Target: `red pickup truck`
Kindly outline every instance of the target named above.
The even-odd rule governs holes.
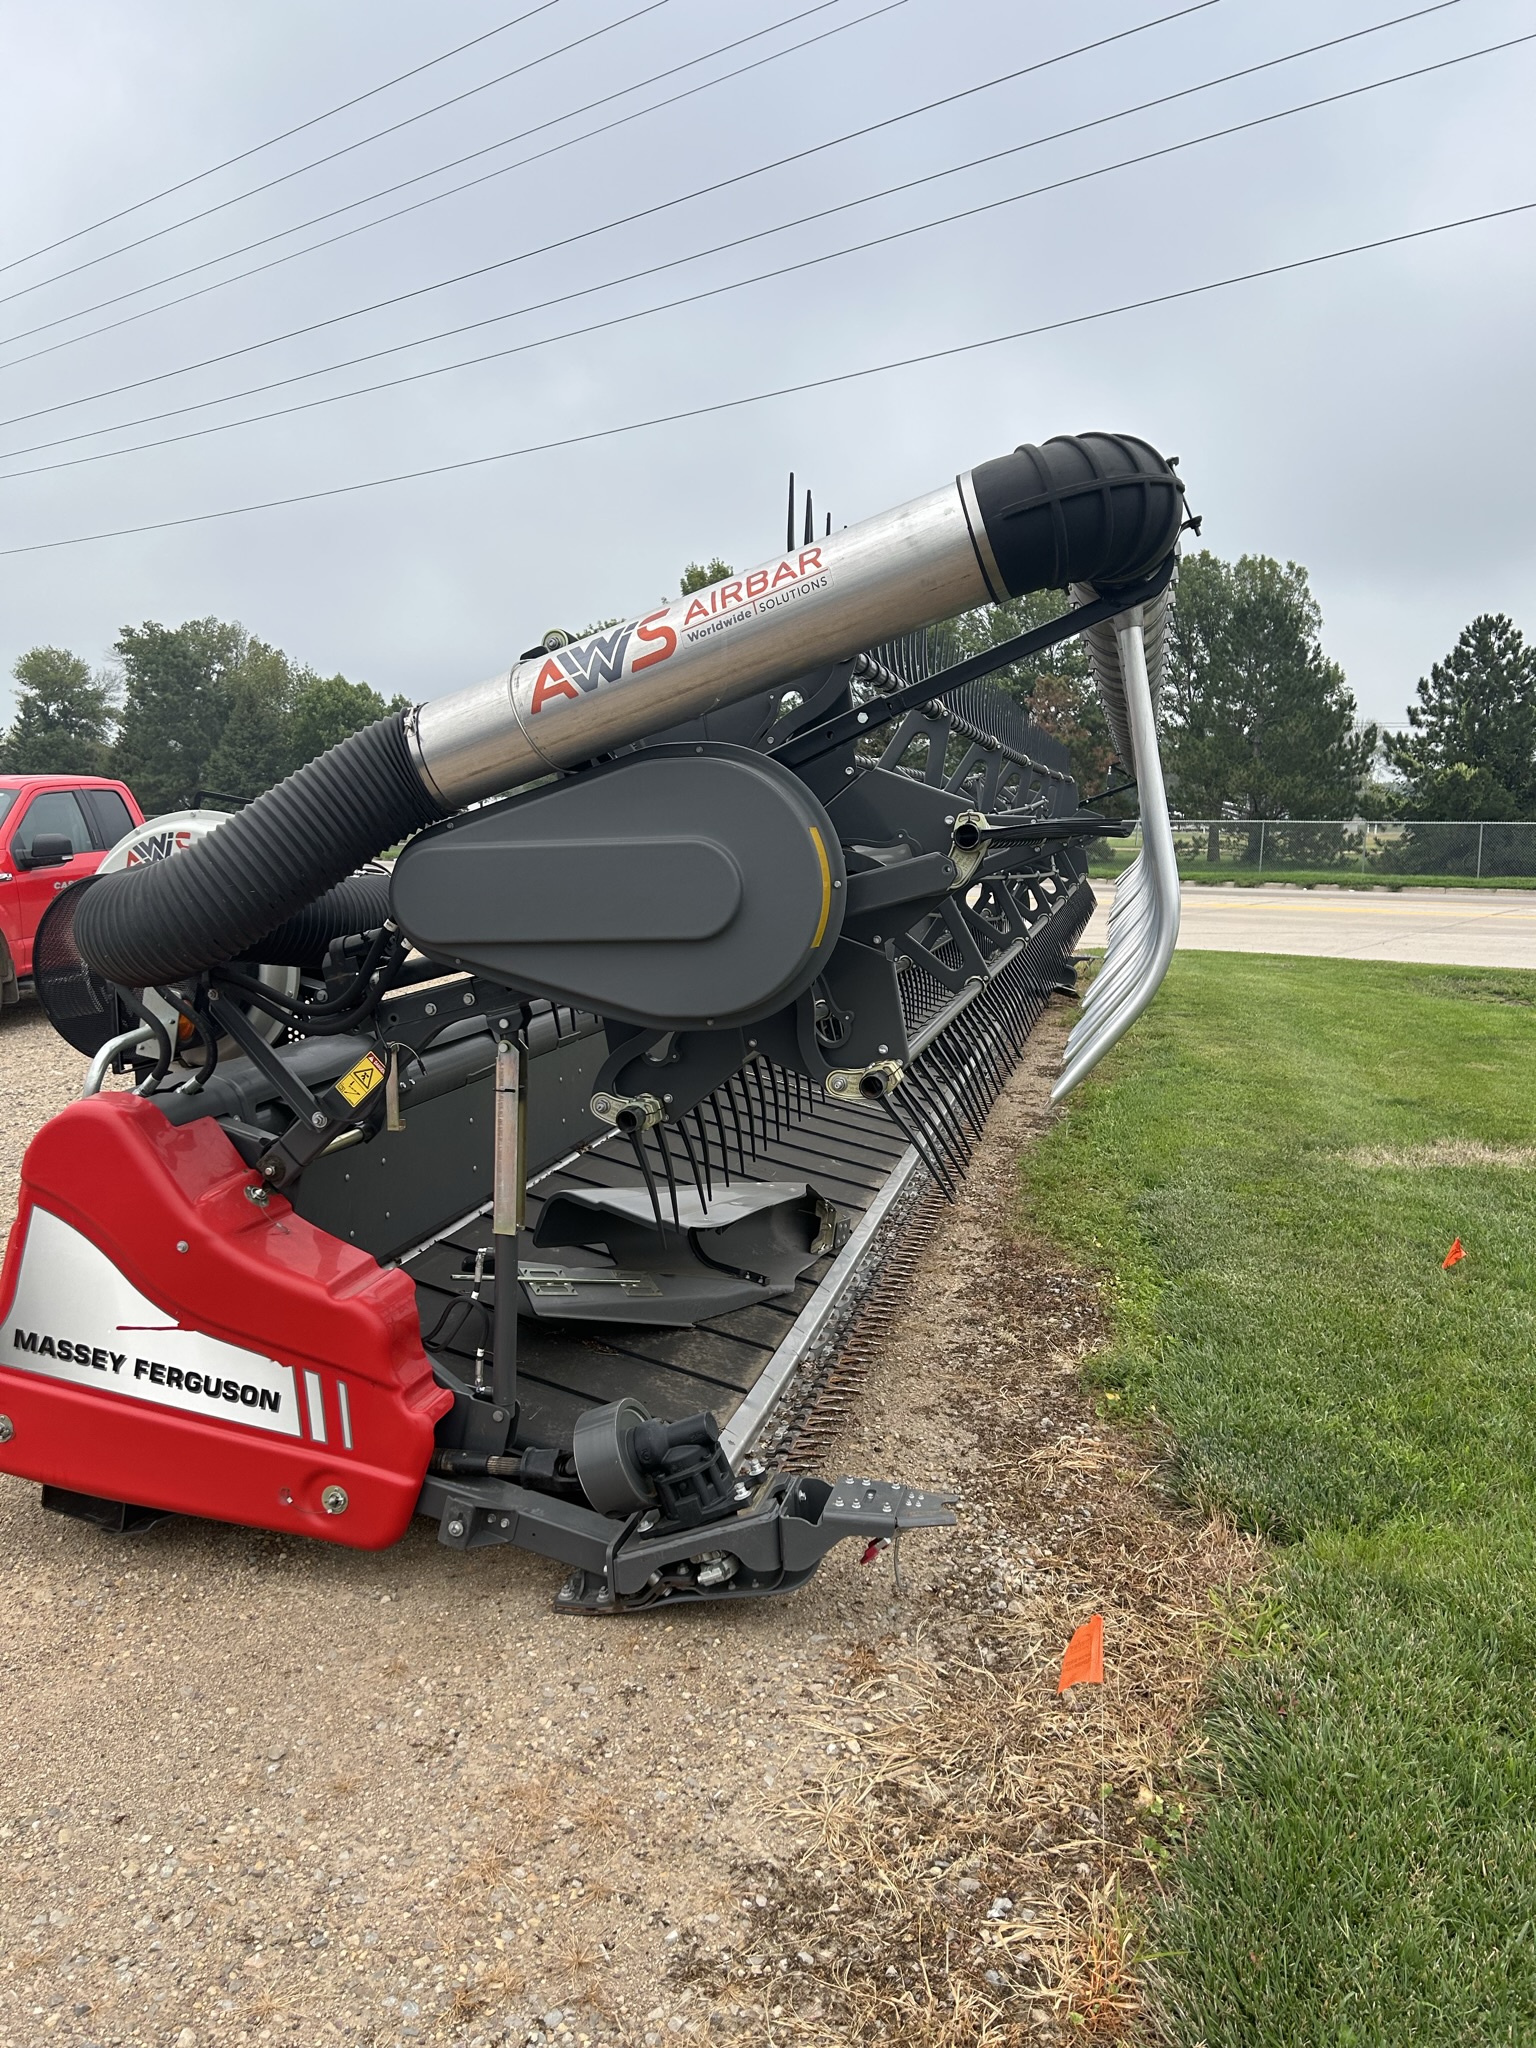
[[[40,917],[58,891],[95,872],[106,852],[144,817],[125,784],[96,776],[0,774],[0,1006],[19,1000],[19,981],[31,974],[33,940]]]

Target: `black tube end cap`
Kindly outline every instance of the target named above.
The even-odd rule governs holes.
[[[1143,580],[1171,556],[1185,520],[1184,485],[1170,462],[1147,442],[1131,435],[1091,432],[1018,447],[1013,454],[984,463],[969,473],[985,534],[976,538],[989,583],[1000,575],[1008,596],[1088,582],[1102,595]]]

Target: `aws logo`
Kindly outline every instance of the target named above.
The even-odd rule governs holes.
[[[626,673],[637,674],[669,658],[677,648],[677,633],[664,622],[671,607],[664,607],[633,624],[625,624],[559,650],[545,661],[535,679],[529,712],[536,713],[552,698],[562,697],[575,700],[617,681]]]
[[[185,830],[163,830],[137,841],[126,856],[125,865],[129,867],[159,861],[185,849],[191,842],[191,833]]]

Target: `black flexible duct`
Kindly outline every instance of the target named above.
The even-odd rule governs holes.
[[[126,988],[174,982],[224,960],[242,956],[286,921],[307,927],[306,907],[333,901],[336,883],[373,894],[371,877],[345,881],[363,861],[443,814],[411,763],[401,714],[395,714],[345,739],[233,816],[228,823],[173,858],[98,878],[78,906],[73,935],[83,958],[106,979]],[[372,910],[356,922],[349,909],[328,937],[380,921]],[[280,960],[263,945],[261,958]],[[333,890],[316,904],[317,891]]]
[[[328,946],[335,938],[377,930],[389,916],[390,877],[386,874],[360,874],[345,879],[253,943],[250,957],[269,965],[317,966],[323,961]]]
[[[1185,517],[1183,486],[1171,464],[1150,445],[1137,437],[1094,432],[1020,446],[1013,454],[977,466],[969,473],[988,541],[1010,596],[1075,583],[1091,584],[1101,595],[1145,578],[1171,555]]]

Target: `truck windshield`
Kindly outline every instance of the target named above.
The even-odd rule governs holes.
[[[0,823],[2,825],[8,813],[14,804],[17,792],[13,790],[0,790]]]

